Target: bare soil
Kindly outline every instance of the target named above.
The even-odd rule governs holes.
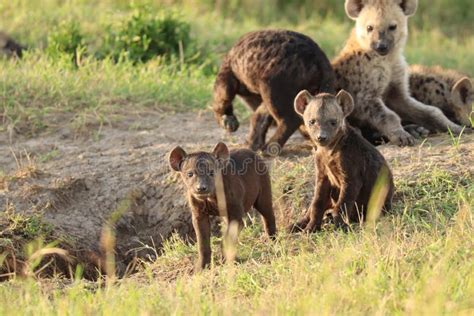
[[[248,126],[244,121],[236,133],[228,135],[217,126],[210,111],[198,112],[171,114],[146,113],[100,129],[96,127],[87,134],[76,134],[65,124],[62,128],[33,137],[28,138],[12,133],[0,133],[0,171],[4,174],[0,189],[0,204],[23,214],[38,213],[59,232],[74,241],[75,247],[90,257],[100,256],[100,240],[104,224],[111,223],[116,229],[116,251],[119,267],[122,271],[135,256],[153,255],[166,239],[175,233],[184,238],[192,239],[194,235],[180,179],[169,170],[166,154],[177,144],[189,151],[209,150],[219,141],[224,141],[234,147],[243,145]],[[457,147],[447,135],[432,138],[411,148],[403,148],[387,145],[379,147],[393,168],[395,177],[413,176],[434,164],[449,170],[461,166],[472,174],[474,166],[474,136],[465,134]],[[278,161],[293,160],[298,157],[311,155],[308,144],[300,135],[294,134]]]

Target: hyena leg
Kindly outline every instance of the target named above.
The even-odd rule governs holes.
[[[212,106],[216,120],[220,126],[230,132],[234,132],[239,128],[239,123],[233,112],[233,107],[232,103],[238,91],[240,83],[233,73],[228,61],[226,59],[222,64],[218,74],[214,85],[213,98],[213,106]]]
[[[463,130],[462,127],[449,120],[440,109],[433,106],[424,104],[411,97],[407,91],[397,85],[393,85],[390,89],[386,97],[387,105],[394,111],[404,120],[409,121],[421,126],[425,127],[431,131],[447,131],[449,128],[453,133],[458,134]]]
[[[235,259],[236,249],[238,246],[238,237],[240,233],[244,226],[243,218],[244,214],[243,206],[239,203],[231,203],[227,205],[228,207],[228,216],[225,220],[226,225],[224,234],[222,242],[222,248],[223,258],[225,262],[233,261]]]
[[[393,111],[387,107],[381,99],[377,98],[375,99],[357,100],[357,112],[353,114],[359,117],[356,118],[359,120],[365,121],[381,132],[383,136],[387,137],[389,141],[400,146],[413,145],[414,143],[414,137],[404,130],[402,126],[400,117]]]
[[[273,211],[272,200],[271,185],[269,175],[265,174],[260,176],[262,180],[262,190],[259,195],[254,205],[255,209],[261,214],[264,224],[265,231],[271,239],[274,239],[276,234],[276,223],[275,216]]]
[[[195,216],[193,213],[192,219],[192,223],[196,234],[198,247],[199,256],[196,262],[195,267],[195,271],[197,272],[209,266],[211,262],[211,255],[210,232],[210,225],[209,216]]]
[[[321,230],[324,215],[328,205],[330,205],[331,197],[331,186],[329,180],[327,176],[317,176],[315,187],[314,194],[309,211],[309,220],[304,229],[304,231],[309,233]],[[304,217],[302,221],[307,220]],[[299,221],[296,225],[300,225]]]
[[[247,140],[248,145],[252,150],[256,151],[260,149],[264,146],[267,132],[269,128],[274,122],[273,118],[264,105],[261,96],[257,94],[252,93],[246,89],[241,84],[239,92],[239,95],[251,110],[255,111],[254,112],[251,118],[250,124],[250,128]]]
[[[281,150],[287,141],[291,136],[298,128],[300,125],[299,118],[295,117],[288,120],[284,119],[277,122],[277,128],[274,135],[270,139],[265,145],[263,149],[266,154],[274,156],[280,154]]]
[[[345,184],[341,187],[338,200],[334,208],[333,215],[333,219],[337,227],[345,226],[351,222],[358,222],[363,219],[364,214],[362,209],[358,209],[359,205],[356,205],[356,201],[362,186],[362,182],[357,182],[355,183]]]
[[[251,118],[249,135],[248,136],[248,143],[251,149],[255,151],[261,149],[265,145],[266,135],[269,128],[274,121],[272,117],[268,111],[263,103],[253,114]]]
[[[238,92],[239,96],[252,111],[256,111],[262,103],[262,99],[260,95],[249,92],[246,88],[241,85],[240,84],[240,89]]]
[[[288,232],[290,233],[294,233],[303,231],[310,221],[311,211],[309,208],[305,213],[303,217],[299,219],[296,223],[290,225],[287,229]]]
[[[298,91],[289,90],[286,78],[283,80],[274,80],[273,82],[262,88],[262,98],[264,102],[276,123],[277,127],[275,133],[265,145],[263,150],[270,154],[278,154],[280,150],[295,131],[299,128],[302,123],[302,120],[294,110],[293,107],[294,98]],[[275,144],[279,146],[278,148],[274,148]]]

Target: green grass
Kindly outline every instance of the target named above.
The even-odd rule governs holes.
[[[460,167],[447,171],[431,165],[421,173],[396,180],[397,194],[392,214],[382,217],[374,227],[360,227],[355,224],[349,232],[335,231],[330,227],[315,235],[290,235],[280,232],[276,241],[270,243],[263,234],[259,220],[252,218],[241,234],[238,249],[238,264],[222,264],[219,238],[213,238],[214,257],[211,269],[196,275],[192,275],[192,266],[197,254],[196,246],[185,242],[176,237],[166,241],[162,254],[153,262],[144,262],[138,273],[108,284],[103,278],[97,282],[88,282],[79,278],[71,279],[54,278],[50,279],[18,278],[0,284],[0,315],[23,314],[75,314],[129,315],[134,314],[210,314],[214,315],[229,314],[389,314],[469,315],[474,309],[474,212],[474,188],[472,174]],[[311,189],[312,173],[312,158],[308,157],[291,162],[284,160],[275,162],[272,174],[280,227],[284,226],[287,208],[292,207],[293,218],[306,206]]]

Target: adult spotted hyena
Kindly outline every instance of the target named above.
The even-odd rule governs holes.
[[[413,97],[421,102],[431,104],[441,109],[446,116],[452,121],[459,124],[467,126],[471,126],[471,121],[474,117],[474,113],[472,107],[474,100],[474,87],[470,78],[466,75],[453,70],[444,69],[438,66],[429,67],[418,65],[412,65],[410,68],[410,91]]]
[[[293,104],[294,99],[298,92],[305,89],[313,93],[325,92],[334,93],[335,75],[328,59],[324,53],[313,40],[302,34],[285,30],[264,30],[246,34],[237,42],[224,59],[215,82],[214,91],[213,110],[218,123],[224,128],[231,132],[237,130],[239,123],[233,112],[233,107],[232,103],[236,95],[240,96],[248,105],[255,112],[251,119],[251,127],[248,141],[251,148],[255,150],[268,148],[269,144],[276,143],[283,146],[288,139],[303,123],[301,117],[294,111]],[[275,134],[265,143],[266,133],[270,125],[275,122],[277,126]]]
[[[348,119],[352,124],[359,127],[367,126],[376,129],[393,143],[400,145],[413,145],[414,137],[404,130],[401,124],[402,120],[409,121],[426,128],[431,131],[445,131],[449,128],[453,133],[460,133],[462,128],[448,119],[440,109],[420,102],[410,96],[408,84],[408,66],[403,55],[408,33],[407,25],[409,17],[415,13],[417,6],[417,0],[345,0],[346,15],[357,22],[345,46],[339,55],[332,62],[337,78],[336,89],[344,89],[351,93],[355,102],[355,109]]]

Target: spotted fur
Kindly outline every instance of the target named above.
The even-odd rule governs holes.
[[[472,106],[474,99],[474,88],[471,79],[466,75],[456,71],[444,69],[438,66],[429,67],[418,65],[414,65],[410,67],[410,91],[413,97],[421,102],[432,105],[442,110],[445,115],[452,121],[459,124],[467,126],[471,126],[471,121],[473,118],[473,111]]]
[[[340,53],[332,62],[336,75],[336,88],[347,90],[355,99],[355,109],[348,119],[354,126],[374,128],[394,143],[400,145],[414,145],[414,137],[404,130],[401,123],[403,119],[427,128],[431,131],[445,131],[449,128],[455,133],[460,133],[462,128],[448,119],[438,108],[420,102],[410,96],[408,85],[408,67],[403,54],[408,34],[408,18],[416,12],[417,0],[346,0],[345,5],[347,15],[357,22],[345,46]]]

